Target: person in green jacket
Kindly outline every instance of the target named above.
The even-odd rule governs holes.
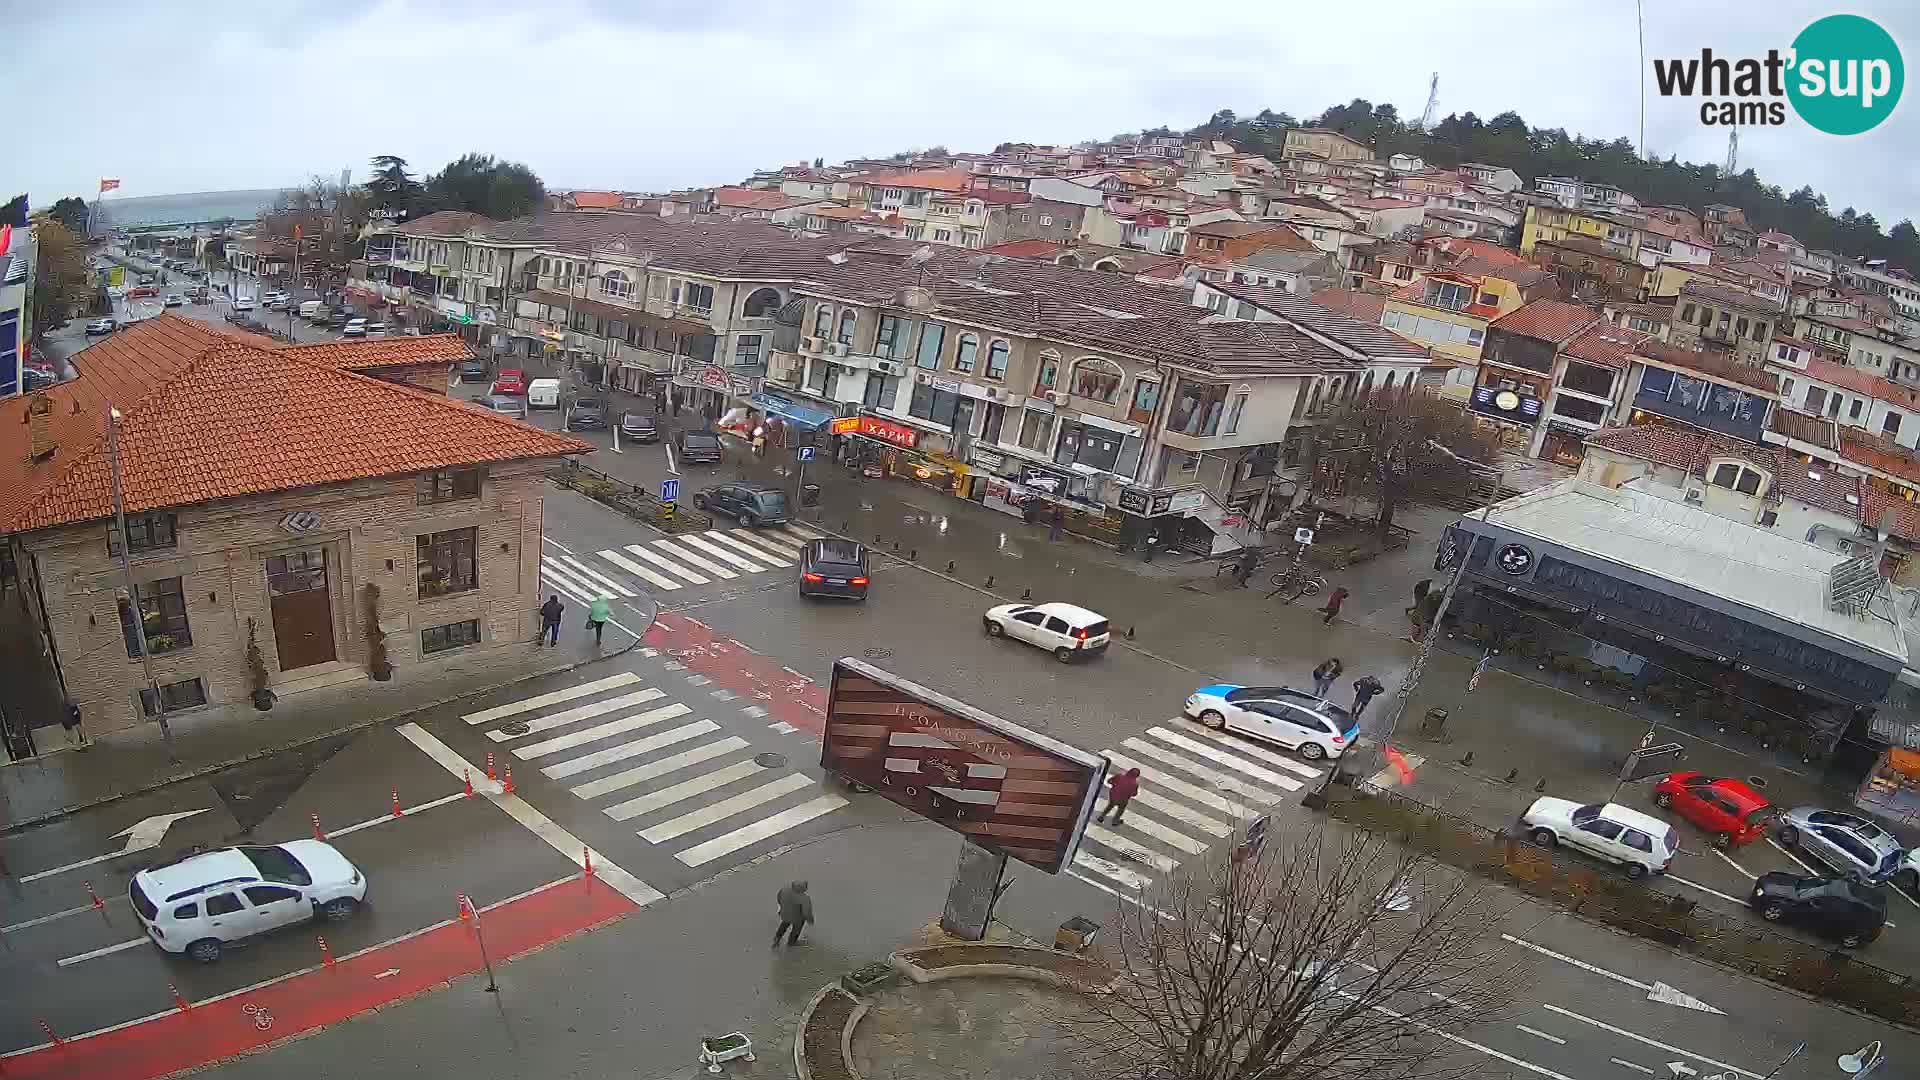
[[[604,597],[597,597],[591,601],[586,626],[593,631],[597,647],[601,644],[604,627],[611,617],[610,607],[608,599]]]

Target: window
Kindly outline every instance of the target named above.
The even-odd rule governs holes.
[[[959,395],[943,390],[939,390],[926,383],[915,382],[912,388],[908,414],[921,419],[950,428],[954,425]]]
[[[619,298],[631,298],[635,292],[632,281],[626,274],[618,270],[610,270],[601,277],[600,290],[604,295]]]
[[[1178,469],[1182,474],[1196,473],[1204,455],[1197,452],[1184,452],[1178,463]]]
[[[910,335],[906,332],[910,324],[897,316],[882,313],[879,317],[874,350],[876,355],[898,359],[904,355]]]
[[[1468,286],[1456,283],[1430,280],[1426,294],[1426,302],[1431,306],[1454,310],[1461,310],[1473,301],[1474,289]]]
[[[978,345],[978,338],[971,334],[962,334],[957,341],[953,367],[954,371],[971,374],[975,370]]]
[[[1234,395],[1229,406],[1225,423],[1225,429],[1227,433],[1235,433],[1249,397],[1248,393],[1239,393]]]
[[[1759,341],[1763,341],[1768,338],[1770,331],[1770,325],[1767,321],[1759,320],[1752,323],[1751,336],[1752,340]]]
[[[836,341],[849,347],[853,344],[856,320],[856,313],[851,308],[841,313]]]
[[[1392,269],[1392,277],[1396,280],[1411,280],[1414,271],[1411,265],[1395,264]]]
[[[891,410],[895,407],[898,387],[901,381],[900,377],[883,377],[879,372],[872,372],[866,378],[863,394],[863,403],[867,408],[874,409]]]
[[[735,367],[753,367],[760,364],[763,336],[756,334],[743,334],[736,337],[736,350],[734,360]]]
[[[1160,383],[1154,380],[1142,378],[1136,380],[1131,407],[1133,412],[1150,416],[1157,408],[1160,392]]]
[[[1807,390],[1804,406],[1807,411],[1817,415],[1821,413],[1826,403],[1826,389],[1816,386],[1810,386]]]
[[[233,893],[223,893],[208,898],[206,902],[206,912],[209,917],[236,913],[242,910],[242,904],[237,894]]]
[[[1863,399],[1853,398],[1849,408],[1849,419],[1856,420],[1861,418],[1864,403]]]
[[[749,318],[765,318],[772,317],[780,306],[780,295],[776,289],[764,288],[755,291],[749,295],[743,306],[743,316]]]
[[[915,358],[915,366],[928,370],[937,370],[940,365],[940,355],[943,345],[945,328],[944,324],[926,322],[921,325],[918,347]]]
[[[1889,436],[1897,435],[1900,429],[1902,417],[1899,413],[1890,411],[1884,416],[1882,427],[1883,433]]]
[[[1481,292],[1478,299],[1478,303],[1483,306],[1494,307],[1498,305],[1498,298],[1496,294],[1489,292]]]
[[[475,644],[480,640],[479,622],[476,618],[441,626],[426,628],[421,631],[421,653],[427,655]]]
[[[1182,379],[1167,420],[1168,429],[1192,436],[1211,436],[1217,433],[1220,417],[1226,406],[1227,388],[1224,384],[1212,384],[1192,382]]]
[[[176,543],[176,517],[172,513],[126,515],[126,527],[131,539],[130,552],[135,553],[153,550],[172,549]],[[117,532],[110,524],[108,548],[110,555],[119,555]]]
[[[934,238],[935,242],[947,243],[952,241],[953,235],[952,229],[939,228],[934,231]]]
[[[1714,464],[1710,482],[1715,486],[1732,489],[1744,494],[1753,495],[1758,493],[1764,485],[1766,479],[1765,475],[1757,470],[1746,467],[1739,463],[1722,461]]]
[[[1794,380],[1791,377],[1783,378],[1781,386],[1781,394],[1783,398],[1791,398],[1794,388]]]
[[[145,716],[158,716],[162,708],[167,713],[207,705],[203,681],[197,678],[159,685],[158,706],[157,708],[153,689],[143,689],[140,693],[142,711]]]
[[[1007,373],[1009,353],[1009,344],[1003,340],[994,340],[989,347],[985,376],[992,379],[1004,379]]]
[[[1060,358],[1059,354],[1051,350],[1047,350],[1040,355],[1038,371],[1036,377],[1036,393],[1051,389],[1056,385]]]
[[[1748,332],[1749,322],[1747,318],[1742,317],[1737,320],[1735,334],[1736,337],[1742,337],[1746,336]]]
[[[1613,379],[1612,371],[1592,365],[1569,362],[1561,384],[1569,389],[1599,397],[1607,397],[1611,394]]]
[[[1105,403],[1114,401],[1124,380],[1124,372],[1117,364],[1097,357],[1086,357],[1075,363],[1071,383],[1071,390],[1074,395]]]
[[[467,528],[417,536],[417,567],[419,592],[422,597],[436,597],[478,588],[476,560],[477,528]]]
[[[181,577],[173,577],[134,585],[133,604],[123,607],[124,628],[128,633],[128,656],[140,656],[140,641],[144,639],[147,655],[157,655],[190,647],[192,642]],[[133,623],[136,611],[141,638],[135,640]]]
[[[1017,443],[1023,448],[1041,453],[1048,453],[1051,448],[1049,443],[1054,421],[1053,414],[1024,410]]]
[[[199,906],[197,902],[176,906],[172,912],[172,917],[176,919],[195,919],[199,917]]]
[[[242,893],[253,906],[260,907],[289,900],[298,900],[301,896],[296,890],[277,885],[256,885],[242,889]]]
[[[1051,215],[1041,215],[1039,219],[1039,224],[1044,227],[1050,227],[1053,223]],[[1025,216],[1023,215],[1023,220]]]
[[[419,478],[417,503],[421,505],[476,498],[480,495],[481,473],[480,469],[463,469],[459,470],[446,470],[425,474]]]

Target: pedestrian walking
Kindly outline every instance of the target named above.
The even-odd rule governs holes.
[[[1249,547],[1242,550],[1233,573],[1235,587],[1246,588],[1251,577],[1257,568],[1260,560],[1260,554],[1257,549]]]
[[[1373,676],[1367,675],[1355,680],[1354,685],[1355,695],[1351,714],[1356,721],[1372,699],[1384,690],[1383,684]]]
[[[1333,684],[1344,670],[1343,662],[1337,657],[1328,657],[1311,671],[1315,697],[1325,698]]]
[[[81,724],[81,712],[77,704],[69,700],[65,704],[61,720],[62,727],[70,745],[76,749],[86,749],[90,745],[84,734]]]
[[[1351,593],[1344,587],[1336,587],[1330,595],[1326,604],[1318,610],[1323,614],[1323,625],[1329,625],[1338,614],[1345,600]]]
[[[1049,534],[1049,542],[1057,542],[1061,539],[1064,529],[1064,512],[1062,508],[1055,506],[1050,517]]]
[[[559,601],[557,594],[553,594],[539,609],[542,621],[540,634],[535,643],[545,646],[552,645],[557,647],[557,637],[565,606]]]
[[[1138,792],[1140,768],[1131,768],[1126,771],[1110,778],[1107,804],[1097,815],[1096,820],[1104,823],[1109,812],[1113,813],[1113,823],[1117,825],[1121,823],[1127,805]]]
[[[814,921],[813,906],[808,892],[809,884],[806,880],[796,880],[778,891],[776,898],[780,919],[772,945],[777,948],[781,943],[781,939],[784,934],[789,945],[798,945],[803,928]]]
[[[587,628],[593,630],[595,643],[597,647],[601,645],[605,625],[611,619],[610,606],[605,596],[594,598],[591,602],[586,624]]]

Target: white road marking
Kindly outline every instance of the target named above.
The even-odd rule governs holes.
[[[1744,876],[1750,879],[1754,879],[1755,875],[1748,871],[1736,861],[1716,847],[1709,845],[1708,849]]]
[[[789,566],[798,559],[799,549],[767,535],[764,530],[742,529],[715,534],[744,549],[752,556],[766,561],[771,557]]]
[[[666,461],[667,471],[671,474],[678,475],[678,471],[673,450],[671,444],[667,442],[664,446],[666,457]]]
[[[1767,1080],[1763,1075],[1742,1069],[1736,1066],[1666,1044],[1552,1004],[1543,1003],[1542,1007],[1551,1011],[1653,1047],[1690,1058],[1748,1077],[1752,1080]]]
[[[1146,765],[1123,754],[1109,750],[1104,752],[1109,759],[1122,768],[1141,768],[1143,778],[1162,788],[1179,794],[1189,800],[1243,820],[1258,816],[1257,810],[1244,804],[1230,800],[1198,787],[1154,767]]]
[[[640,682],[640,676],[631,672],[622,672],[612,676],[551,692],[506,703],[502,705],[463,715],[462,719],[472,726],[524,712],[531,711],[609,689]]]
[[[1516,1023],[1514,1026],[1520,1031],[1559,1045],[1565,1045],[1567,1040],[1528,1026]]]
[[[57,967],[68,967],[92,959],[148,944],[149,938],[139,937],[87,952],[59,959],[57,963]]]
[[[835,795],[827,794],[675,854],[677,859],[690,867],[696,867],[746,846],[771,837],[847,805],[847,800]]]
[[[770,568],[744,558],[725,547],[715,544],[709,538],[719,535],[719,530],[710,530],[701,536],[684,535],[676,539],[681,542],[722,560],[749,573],[764,572]]]
[[[1171,722],[1181,729],[1225,746],[1233,751],[1287,770],[1310,780],[1317,780],[1324,776],[1324,771],[1253,743],[1222,732],[1217,732],[1197,722],[1183,718],[1176,718]]]
[[[662,539],[651,542],[651,546],[666,552],[723,580],[733,579],[739,575],[735,571],[711,561],[697,553],[680,547],[668,540]],[[640,545],[627,545],[626,550],[645,556],[645,549]]]
[[[698,746],[646,764],[634,767],[572,789],[572,793],[583,799],[592,799],[695,764],[748,748],[751,744],[735,735]],[[649,751],[684,740],[661,741],[691,729],[718,730],[709,720],[614,748],[623,751],[622,758]],[[575,764],[570,762],[554,769],[566,769]]]
[[[531,760],[584,744],[598,741],[690,713],[692,709],[682,704],[674,704],[640,713],[542,742],[514,749],[512,753],[524,760]]]
[[[1084,829],[1084,835],[1106,847],[1121,853],[1132,861],[1150,866],[1164,874],[1172,874],[1178,865],[1177,861],[1154,852],[1096,823],[1088,823]]]
[[[664,691],[654,688],[645,689],[583,705],[526,722],[527,729],[517,734],[507,734],[499,730],[492,730],[485,733],[491,741],[503,742],[570,725],[580,721],[665,697]]]
[[[790,793],[815,786],[815,782],[808,776],[798,772],[790,773],[719,802],[702,807],[685,815],[662,822],[638,833],[640,837],[650,843],[659,843],[699,829]]]
[[[602,574],[577,558],[573,557],[561,557],[559,561],[575,570],[578,574],[611,590],[618,596],[628,598],[639,595],[624,584]],[[670,589],[679,589],[678,583],[668,582],[664,587]]]
[[[683,800],[765,772],[762,767],[750,760],[735,763],[657,791],[605,808],[603,812],[615,821],[624,821],[655,811]]]
[[[1824,874],[1796,853],[1778,842],[1771,836],[1767,836],[1767,841],[1777,850],[1791,859],[1806,870],[1810,875],[1823,877],[1828,875]]]
[[[336,829],[326,830],[329,839],[340,837],[407,817],[450,803],[463,800],[467,797],[463,790],[431,801],[402,809],[398,818],[390,813],[380,815],[355,824]],[[476,795],[480,794],[480,788],[475,786]]]
[[[90,903],[66,909],[6,926],[0,926],[0,934],[12,933],[75,915],[95,910]],[[126,901],[126,897],[115,894],[101,897],[103,905]]]
[[[633,545],[631,550],[637,555],[651,562],[655,565],[694,584],[702,585],[710,583],[710,579],[698,573],[655,553],[640,545]],[[616,565],[631,572],[639,573],[640,567],[616,550],[609,549],[598,552],[601,557]]]
[[[781,669],[789,674],[801,679],[806,679],[807,676],[790,667],[783,666]]]
[[[1199,777],[1211,783],[1215,788],[1232,793],[1260,805],[1267,805],[1277,801],[1278,796],[1167,750],[1145,739],[1135,737],[1123,740],[1122,746]],[[1303,786],[1292,782],[1289,791]]]
[[[1185,824],[1195,827],[1216,837],[1224,838],[1232,835],[1233,827],[1172,800],[1166,799],[1153,791],[1143,790],[1134,795],[1133,803],[1155,809]]]
[[[562,582],[550,574],[543,572],[542,582],[552,593],[556,593],[583,606],[590,606],[593,598],[578,592],[576,585]]]
[[[772,730],[781,735],[790,734],[798,730],[795,726],[785,722],[776,722],[767,726]]]
[[[1609,1059],[1611,1063],[1619,1065],[1645,1074],[1654,1075],[1654,1070],[1636,1063],[1615,1057]]]
[[[18,881],[25,883],[57,875],[68,871],[102,863],[121,856],[157,847],[174,822],[208,812],[209,807],[195,810],[147,817],[128,828],[112,835],[113,839],[126,838],[120,849],[21,877]]]
[[[810,540],[826,537],[828,533],[803,523],[790,521],[772,531],[779,532],[787,532],[792,534],[803,543]]]
[[[543,535],[542,539],[544,543],[549,545],[566,554],[574,554],[571,550],[564,545],[548,536]]]
[[[1697,890],[1743,906],[1747,903],[1745,899],[1727,894],[1692,881],[1669,873],[1668,879],[1677,883],[1693,888]]]
[[[587,602],[594,598],[611,598],[611,593],[576,577],[568,566],[548,556],[542,560],[541,575],[544,581],[569,593],[577,599],[584,596],[588,598]]]
[[[1130,805],[1124,821],[1116,823],[1117,828],[1121,827],[1134,829],[1167,845],[1192,855],[1204,854],[1210,846],[1140,814],[1137,808]]]
[[[1266,783],[1289,791],[1296,790],[1303,786],[1300,781],[1248,763],[1241,757],[1185,736],[1164,727],[1155,726],[1147,729],[1147,734],[1154,736],[1165,742],[1226,766]]]
[[[559,853],[584,869],[587,859],[591,858],[595,876],[640,907],[664,898],[662,894],[620,867],[601,853],[592,849],[515,794],[501,792],[498,785],[484,780],[475,783],[476,795],[486,786],[486,797]],[[477,770],[454,750],[413,722],[397,727],[397,732],[458,778],[468,776]]]

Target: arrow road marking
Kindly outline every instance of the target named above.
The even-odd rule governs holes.
[[[1549,1011],[1580,1021],[1654,1048],[1664,1050],[1714,1066],[1753,1080],[1767,1080],[1764,1076],[1733,1065],[1654,1040],[1638,1034],[1574,1012],[1556,1005],[1543,1003],[1542,1007]]]
[[[377,980],[391,977],[400,973],[400,968],[394,967],[374,974],[373,978]]]
[[[173,823],[206,812],[208,807],[189,811],[148,817],[123,831],[113,834],[110,838],[127,838],[122,849],[18,878],[22,884],[99,863],[128,854],[157,847]]]
[[[1501,939],[1589,972],[1621,983],[1645,992],[1649,1000],[1724,1016],[1722,1011],[1665,983],[1648,983],[1602,968],[1579,959],[1504,933]]]

